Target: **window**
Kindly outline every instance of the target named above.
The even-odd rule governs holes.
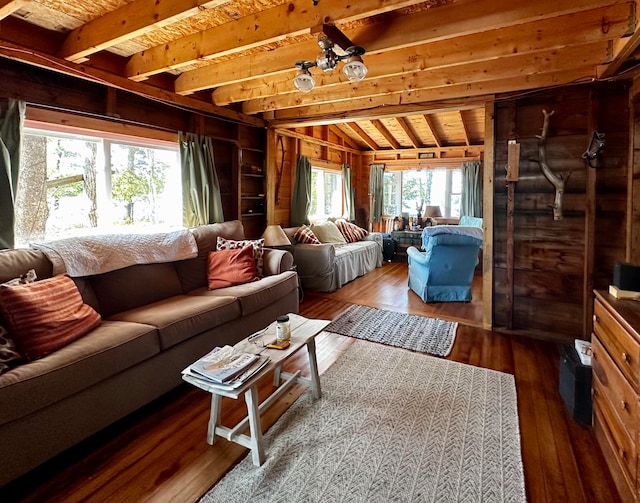
[[[23,245],[38,241],[56,239],[79,234],[115,232],[131,232],[137,230],[164,230],[182,226],[182,200],[180,166],[178,145],[166,142],[128,138],[101,137],[93,135],[72,134],[26,128],[24,137],[16,204],[16,244]]]
[[[398,215],[404,212],[410,216],[417,216],[418,208],[422,207],[423,212],[427,205],[440,207],[443,217],[460,217],[461,185],[461,169],[427,169],[421,170],[390,171],[384,173],[383,213],[389,215]]]
[[[311,197],[309,215],[310,220],[318,220],[325,219],[329,217],[339,217],[343,215],[343,192],[342,175],[338,172],[316,168],[312,168],[311,179]]]

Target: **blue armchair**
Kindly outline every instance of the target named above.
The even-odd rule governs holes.
[[[409,270],[409,288],[418,294],[424,302],[457,301],[468,301],[472,300],[471,285],[482,242],[482,229],[477,227],[439,226],[424,229],[422,237],[424,253],[413,247],[407,249]]]

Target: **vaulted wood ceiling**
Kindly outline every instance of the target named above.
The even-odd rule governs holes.
[[[335,124],[364,150],[372,150],[481,145],[484,139],[484,101],[496,94],[527,92],[534,89],[609,78],[635,68],[639,35],[635,1],[607,0],[429,0],[358,0],[350,3],[342,0],[92,0],[0,0],[0,55],[65,72],[220,115],[287,127],[302,124]],[[299,93],[292,84],[296,59],[314,60],[319,50],[316,36],[328,25],[339,29],[348,39],[367,50],[363,58],[370,72],[362,82],[350,83],[338,68],[325,73],[312,69],[318,86],[308,94]]]

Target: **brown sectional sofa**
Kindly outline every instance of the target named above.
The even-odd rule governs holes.
[[[136,265],[94,276],[73,278],[85,302],[102,314],[101,325],[81,338],[40,359],[19,365],[0,376],[0,430],[4,441],[0,459],[0,486],[18,477],[59,453],[181,384],[181,370],[217,345],[232,344],[271,323],[278,315],[298,311],[298,275],[292,270],[293,259],[290,253],[279,250],[264,249],[264,277],[255,282],[211,291],[207,290],[206,259],[209,250],[215,250],[217,237],[244,239],[241,221],[234,221],[198,227],[192,230],[198,246],[198,257],[177,262]],[[39,280],[51,276],[52,265],[43,253],[35,250],[20,249],[0,251],[0,283],[14,278],[34,267]]]

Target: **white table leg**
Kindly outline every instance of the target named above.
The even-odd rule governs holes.
[[[250,430],[250,440],[252,455],[252,460],[254,465],[259,466],[264,462],[264,451],[261,427],[259,407],[257,388],[256,385],[252,385],[245,393],[245,399],[247,406]]]
[[[312,386],[313,397],[317,399],[321,397],[321,391],[320,380],[318,370],[316,352],[315,339],[311,338],[307,343],[307,347],[308,353],[310,370]]]
[[[211,403],[210,416],[208,424],[207,443],[212,446],[215,442],[215,433],[216,427],[220,424],[220,420],[221,400],[222,397],[214,393],[212,395]]]
[[[276,387],[280,386],[281,382],[281,375],[282,367],[283,366],[279,365],[274,369],[274,376],[273,385]]]

